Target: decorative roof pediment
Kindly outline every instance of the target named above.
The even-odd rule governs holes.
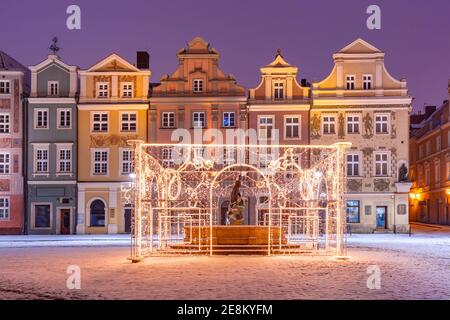
[[[285,74],[283,73],[290,74],[295,74],[298,72],[298,68],[289,64],[284,58],[282,54],[280,49],[278,49],[275,58],[272,62],[265,66],[261,68],[261,73],[264,74]]]
[[[355,54],[365,54],[378,53],[382,53],[382,51],[364,40],[360,38],[359,38],[354,41],[345,47],[341,49],[338,53]]]
[[[74,72],[79,68],[76,66],[71,66],[67,64],[60,60],[59,56],[50,54],[45,60],[38,64],[34,66],[30,66],[29,69],[33,72],[39,72],[44,69],[52,65],[55,65],[63,69],[68,72]]]
[[[215,49],[210,47],[210,44],[201,37],[196,37],[194,38],[188,42],[187,48],[182,48],[178,51],[178,55],[195,54],[209,54],[218,55],[218,51]]]
[[[93,66],[86,71],[91,72],[138,72],[142,71],[118,55],[113,53]]]

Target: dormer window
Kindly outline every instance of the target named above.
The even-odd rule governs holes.
[[[49,81],[48,84],[48,95],[51,96],[58,96],[59,94],[59,82],[57,81]]]
[[[280,100],[284,99],[284,83],[282,82],[275,82],[274,85],[274,99],[276,100]]]
[[[372,88],[372,75],[363,75],[363,89],[366,90],[371,90]]]
[[[193,92],[196,93],[202,93],[203,91],[203,79],[194,79],[193,82]]]
[[[124,98],[132,98],[133,96],[133,83],[122,83],[121,86],[121,97]]]
[[[109,94],[109,83],[97,83],[97,97],[100,98],[108,98]]]
[[[349,90],[355,90],[355,76],[353,75],[347,75],[346,78],[346,89]]]

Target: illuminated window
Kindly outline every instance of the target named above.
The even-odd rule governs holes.
[[[223,112],[223,127],[235,127],[235,112]]]
[[[347,224],[348,223],[359,223],[360,221],[360,201],[356,200],[350,200],[346,202]]]

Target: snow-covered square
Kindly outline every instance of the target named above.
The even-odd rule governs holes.
[[[132,264],[127,258],[130,253],[130,241],[128,236],[34,236],[0,237],[0,299],[284,299],[450,299],[450,228],[419,225],[414,225],[413,236],[394,234],[353,235],[348,237],[348,251],[350,259],[342,261],[328,257],[292,256],[193,256],[151,257],[138,264]],[[72,265],[79,266],[81,271],[81,289],[68,290],[66,283],[68,277],[67,268]],[[381,289],[368,289],[369,266],[377,266],[381,272]]]

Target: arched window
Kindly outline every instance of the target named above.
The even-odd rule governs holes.
[[[96,200],[91,203],[90,208],[90,218],[91,226],[94,227],[104,227],[105,225],[105,205],[103,201],[101,200]]]

